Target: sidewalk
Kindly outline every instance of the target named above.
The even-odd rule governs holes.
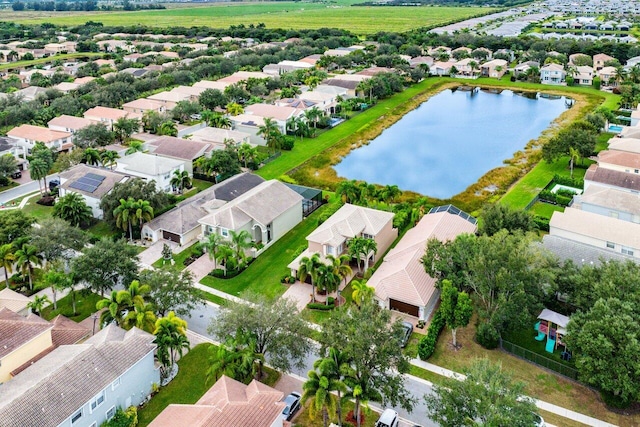
[[[613,424],[608,423],[567,409],[550,403],[535,399],[536,406],[540,409],[581,423],[589,426],[600,427],[618,427]],[[411,359],[410,363],[416,366],[440,375],[451,378],[455,378],[459,380],[463,380],[467,377],[463,375],[418,359]]]

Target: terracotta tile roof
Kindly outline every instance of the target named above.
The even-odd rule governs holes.
[[[336,212],[306,237],[308,241],[337,246],[347,240],[361,235],[364,233],[375,236],[390,222],[393,221],[394,213],[349,204],[345,204]]]
[[[162,102],[151,99],[145,98],[140,98],[123,104],[123,109],[126,108],[146,110],[160,110],[164,105]]]
[[[83,117],[78,117],[66,115],[61,115],[51,120],[47,123],[49,127],[55,126],[60,127],[67,129],[76,130],[81,129],[92,124],[92,121]]]
[[[151,152],[158,155],[182,159],[192,161],[203,155],[208,151],[211,144],[169,136],[164,136],[148,142]]]
[[[148,427],[176,427],[176,420],[180,420],[180,425],[187,425],[192,427],[271,427],[280,416],[285,405],[281,401],[283,393],[268,386],[253,380],[248,386],[226,376],[222,376],[202,397],[195,405],[169,405]]]
[[[83,339],[88,337],[91,331],[72,320],[58,314],[51,322],[53,324],[52,335],[52,341],[54,346],[75,344]]]
[[[634,169],[640,169],[640,154],[622,151],[614,150],[604,150],[599,152],[597,157],[599,163],[607,163],[620,166],[627,167]]]
[[[267,78],[273,78],[273,76],[262,72],[238,71],[231,75],[218,80],[219,82],[232,83],[237,83],[243,80],[247,81],[246,80],[250,78],[264,79]]]
[[[142,116],[138,114],[134,113],[127,112],[123,110],[113,108],[98,106],[88,110],[84,113],[84,117],[90,119],[95,118],[113,120],[117,120],[120,118],[136,119],[140,119]]]
[[[25,309],[32,300],[30,298],[23,295],[8,288],[3,288],[5,289],[0,290],[0,309],[5,308],[17,313]]]
[[[447,212],[438,212],[424,216],[416,226],[408,231],[393,249],[384,257],[384,261],[371,277],[368,282],[369,286],[374,287],[376,296],[382,300],[392,299],[419,306],[427,306],[436,292],[436,280],[427,274],[421,261],[428,240],[435,238],[443,242],[455,239],[459,235],[465,233],[474,233],[476,229],[475,225],[461,217]]]
[[[245,108],[245,113],[265,118],[272,118],[278,120],[287,120],[292,117],[294,117],[299,110],[295,108],[282,106],[278,106],[269,104],[253,104]]]
[[[640,175],[613,170],[600,167],[594,164],[589,167],[585,175],[584,180],[632,190],[636,191],[640,191]]]
[[[6,308],[0,308],[0,358],[6,356],[36,337],[52,329],[53,325],[36,316],[32,316],[24,317]]]
[[[225,139],[231,139],[237,142],[241,142],[250,137],[250,134],[243,132],[233,130],[209,127],[205,127],[191,133],[192,137],[192,140],[197,141],[218,144],[224,144]]]
[[[47,143],[70,137],[72,135],[67,132],[55,131],[42,127],[24,124],[11,130],[6,134],[12,137]]]

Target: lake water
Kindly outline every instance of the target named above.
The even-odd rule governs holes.
[[[534,99],[505,90],[499,94],[477,91],[446,90],[434,96],[406,115],[368,144],[352,151],[338,164],[334,166],[339,176],[384,185],[397,185],[403,190],[409,190],[436,198],[447,199],[463,191],[490,170],[501,165],[517,151],[523,149],[530,140],[536,138],[567,108],[564,97],[553,99],[538,97]]]

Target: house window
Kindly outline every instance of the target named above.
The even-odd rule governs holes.
[[[627,255],[633,256],[634,254],[634,252],[632,248],[622,246],[621,253]]]
[[[606,247],[612,249],[616,248],[615,247],[615,244],[612,242],[606,242]]]
[[[228,237],[229,233],[228,229],[224,228],[220,228],[220,234],[225,237]]]
[[[78,421],[82,416],[82,409],[80,409],[71,416],[71,421],[72,425]]]
[[[325,248],[326,255],[335,255],[335,248],[332,246],[326,245]]]
[[[116,411],[115,406],[112,406],[105,414],[105,415],[108,421],[109,420],[114,416]]]
[[[120,384],[120,377],[118,377],[114,382],[113,380],[112,386],[112,390],[116,390],[114,389],[117,388]]]
[[[363,232],[362,237],[365,239],[372,239],[373,241],[374,237],[374,236],[370,234],[364,233]]]
[[[639,172],[640,174],[640,170],[638,169],[634,169],[634,173],[638,174]]]
[[[97,408],[103,403],[104,403],[105,398],[105,394],[103,390],[102,392],[95,397],[90,403],[90,408],[92,413],[96,408]]]

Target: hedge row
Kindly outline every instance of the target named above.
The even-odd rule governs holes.
[[[335,303],[331,303],[328,305],[324,303],[308,303],[306,307],[313,310],[328,311],[333,310],[335,307]]]
[[[557,204],[565,207],[569,205],[572,201],[572,197],[566,196],[565,195],[552,193],[553,192],[546,190],[540,191],[539,198],[540,200],[548,203]]]
[[[441,314],[440,310],[437,310],[434,315],[426,335],[419,341],[418,348],[418,355],[421,360],[427,360],[432,355],[435,350],[437,340],[445,325],[445,319]]]
[[[577,188],[583,188],[584,186],[584,181],[580,179],[571,178],[569,177],[563,176],[556,174],[553,179],[553,183],[567,186]]]

